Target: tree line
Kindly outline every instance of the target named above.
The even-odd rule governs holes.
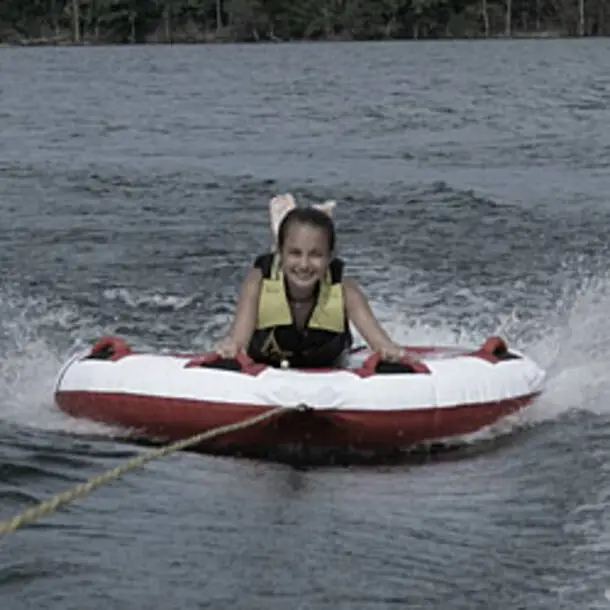
[[[18,44],[65,44],[224,42],[315,40],[425,39],[530,36],[545,37],[568,36],[602,36],[610,34],[610,0],[1,0],[0,5],[0,42]]]

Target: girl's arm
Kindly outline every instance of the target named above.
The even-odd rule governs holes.
[[[372,350],[380,352],[382,356],[392,359],[400,359],[403,354],[403,349],[400,345],[395,344],[379,323],[371,309],[367,298],[355,280],[349,279],[343,280],[344,298],[348,317],[353,323],[359,332]]]
[[[215,350],[224,357],[234,357],[237,352],[247,347],[255,329],[258,310],[258,304],[262,280],[262,274],[259,268],[252,268],[245,277],[240,292],[232,325],[226,337],[217,344]]]

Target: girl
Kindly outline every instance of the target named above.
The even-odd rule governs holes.
[[[215,351],[224,358],[233,358],[244,349],[253,360],[277,366],[289,364],[296,367],[327,367],[335,365],[353,342],[348,324],[352,322],[372,350],[379,352],[384,361],[399,361],[405,354],[403,348],[393,342],[377,321],[363,292],[355,280],[343,277],[343,261],[334,257],[335,245],[335,228],[330,215],[335,202],[299,209],[289,195],[272,200],[272,229],[275,229],[273,209],[274,202],[280,207],[283,217],[277,226],[276,251],[258,257],[244,280],[240,293],[233,323],[227,336],[215,346]]]

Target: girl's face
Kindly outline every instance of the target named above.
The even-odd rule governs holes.
[[[328,237],[325,230],[308,224],[293,222],[287,228],[284,243],[281,251],[282,271],[292,293],[297,293],[303,296],[313,291],[318,281],[323,279],[325,275],[331,260],[331,253],[329,249]]]

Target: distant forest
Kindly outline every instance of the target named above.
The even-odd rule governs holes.
[[[514,37],[604,36],[610,34],[610,0],[265,0],[1,0],[0,5],[0,43],[17,44],[83,44],[290,41],[295,40],[364,40]]]

